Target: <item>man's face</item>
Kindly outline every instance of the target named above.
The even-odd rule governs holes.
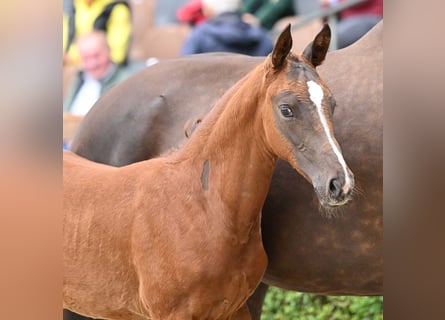
[[[97,80],[102,79],[106,74],[110,64],[110,54],[109,50],[107,46],[104,42],[99,39],[93,37],[86,39],[78,44],[80,56],[82,61],[82,66],[85,72],[91,77]]]

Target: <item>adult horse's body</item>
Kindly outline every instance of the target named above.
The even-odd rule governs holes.
[[[291,54],[292,41],[289,26],[281,34],[272,54],[225,93],[186,144],[178,150],[166,156],[118,168],[92,162],[71,153],[64,154],[64,307],[89,316],[114,319],[251,319],[245,302],[259,283],[266,268],[266,257],[262,244],[260,226],[261,208],[266,197],[277,157],[284,159],[311,183],[322,206],[335,208],[347,202],[354,186],[354,179],[344,160],[333,134],[331,117],[334,100],[329,90],[314,70],[324,59],[330,42],[330,31],[327,24],[300,56]]]

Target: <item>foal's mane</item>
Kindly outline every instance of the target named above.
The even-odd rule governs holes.
[[[175,160],[179,160],[184,157],[188,158],[195,157],[203,150],[200,148],[190,148],[189,145],[194,145],[196,140],[207,141],[208,139],[222,141],[225,139],[230,139],[233,137],[227,129],[232,122],[239,122],[241,126],[241,121],[247,117],[251,116],[256,111],[257,101],[252,99],[258,99],[258,93],[264,85],[268,66],[267,67],[268,57],[265,62],[259,64],[224,93],[220,99],[216,101],[210,112],[205,116],[183,147],[178,152],[178,156]],[[229,112],[231,115],[224,115]]]

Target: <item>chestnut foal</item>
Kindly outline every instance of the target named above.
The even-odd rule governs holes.
[[[277,156],[287,161],[312,184],[321,203],[330,206],[343,205],[349,200],[355,180],[345,162],[333,133],[331,118],[333,103],[332,95],[314,69],[324,60],[330,41],[330,29],[326,24],[301,55],[291,54],[292,41],[289,25],[281,34],[271,55],[230,89],[219,101],[182,148],[165,156],[117,168],[92,162],[69,152],[64,152],[63,294],[64,308],[91,317],[106,319],[251,319],[245,302],[259,283],[266,267],[267,259],[262,243],[260,226],[261,208],[266,198]]]

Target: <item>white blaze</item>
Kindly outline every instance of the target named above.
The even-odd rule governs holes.
[[[319,84],[311,80],[307,82],[310,98],[315,105],[323,127],[326,135],[330,144],[342,167],[345,175],[345,181],[344,192],[350,188],[350,184],[351,182],[350,177],[347,170],[347,166],[345,161],[332,136],[331,135],[327,121],[322,109],[323,91]]]

